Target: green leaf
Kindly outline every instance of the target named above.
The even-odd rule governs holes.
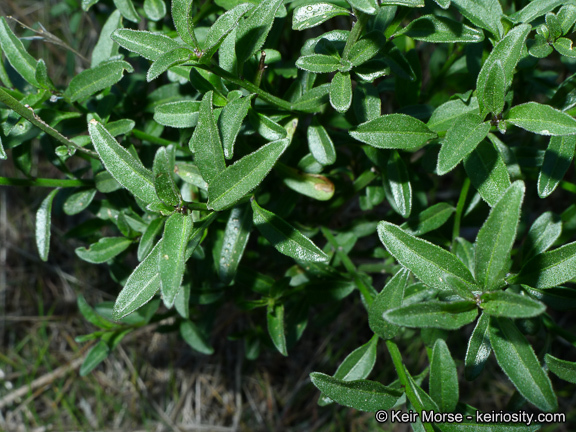
[[[90,245],[89,249],[82,247],[76,249],[75,252],[78,257],[85,261],[96,264],[103,263],[113,258],[128,248],[132,242],[131,240],[124,237],[103,237],[96,243]]]
[[[113,32],[120,28],[122,22],[122,18],[119,10],[116,10],[111,13],[103,27],[97,43],[92,52],[91,61],[91,67],[95,67],[99,64],[108,60],[112,57],[118,54],[118,44],[110,38]]]
[[[104,170],[99,173],[95,176],[95,183],[96,189],[100,192],[104,193],[108,193],[113,192],[122,188],[122,186],[112,177],[110,173]]]
[[[576,119],[564,112],[558,110],[548,105],[544,105],[534,102],[530,102],[512,107],[505,121],[534,133],[542,135],[572,135],[576,134]]]
[[[355,67],[362,65],[376,56],[385,44],[386,40],[383,34],[379,32],[370,32],[365,36],[354,44],[351,49],[347,58],[350,63]]]
[[[490,341],[498,363],[520,394],[528,401],[543,411],[555,411],[558,407],[557,399],[549,379],[543,370],[532,348],[526,338],[518,329],[512,320],[505,318],[490,317]]]
[[[334,17],[344,15],[350,15],[350,11],[344,8],[328,3],[316,3],[297,7],[293,12],[292,29],[295,30],[303,30],[317,26]]]
[[[195,323],[189,320],[182,320],[180,324],[179,330],[181,335],[185,342],[195,350],[201,353],[206,355],[210,355],[214,353],[214,349]]]
[[[182,163],[180,162],[175,165],[175,172],[181,179],[187,183],[191,184],[203,190],[207,190],[208,186],[202,177],[196,165],[187,163]]]
[[[209,185],[215,177],[226,169],[226,165],[222,146],[212,106],[212,100],[213,92],[209,91],[203,96],[199,111],[198,122],[189,144],[191,150],[194,154],[194,160],[202,176]]]
[[[142,235],[139,244],[137,253],[138,261],[142,261],[149,254],[153,247],[156,237],[160,234],[165,219],[160,217],[152,220]]]
[[[317,162],[323,165],[332,165],[336,160],[336,151],[333,143],[325,128],[315,119],[313,119],[311,124],[307,130],[307,135],[308,147],[312,155]]]
[[[277,10],[282,4],[282,0],[262,0],[253,10],[249,17],[242,21],[238,27],[236,39],[236,53],[238,65],[241,65],[261,49],[272,27]]]
[[[335,110],[341,113],[345,113],[350,108],[352,101],[352,84],[349,72],[347,73],[337,72],[332,79],[330,87],[330,103]]]
[[[559,359],[547,353],[545,356],[545,360],[548,367],[550,371],[565,381],[572,383],[576,383],[576,362],[571,362],[564,360]]]
[[[17,38],[8,25],[5,17],[0,17],[0,45],[8,61],[17,73],[29,83],[35,87],[39,87],[39,84],[36,79],[36,61],[25,49],[21,41]]]
[[[507,280],[513,284],[525,284],[535,288],[550,288],[555,287],[576,277],[576,242],[573,242],[551,251],[539,254],[527,262],[523,267],[519,274]]]
[[[195,59],[193,57],[194,53],[190,49],[181,47],[165,53],[153,62],[147,73],[146,78],[148,82],[152,81],[173,66],[179,65]]]
[[[485,290],[498,288],[508,268],[509,257],[515,239],[518,226],[522,203],[525,191],[525,187],[523,181],[516,181],[511,185],[492,209],[488,217],[478,233],[475,246],[475,270],[477,283]]]
[[[468,113],[472,113],[479,114],[478,107],[478,101],[476,97],[472,97],[468,103],[466,103],[460,99],[451,100],[441,105],[435,109],[426,126],[432,131],[438,133],[446,131],[451,128],[454,123],[458,118],[467,114]]]
[[[89,187],[87,188],[80,188],[76,190],[70,195],[66,199],[64,203],[63,208],[64,212],[69,215],[73,215],[77,214],[81,212],[88,207],[96,195],[97,189]]]
[[[267,116],[258,112],[253,109],[249,109],[249,117],[250,121],[258,133],[264,138],[269,141],[276,141],[281,139],[286,138],[287,134],[286,129],[276,122]]]
[[[440,290],[450,290],[445,280],[446,275],[451,275],[460,280],[463,284],[472,288],[476,287],[472,274],[456,256],[434,244],[410,235],[395,225],[382,221],[378,225],[379,238],[390,254],[394,256],[401,265],[408,269],[425,284]]]
[[[402,35],[410,37],[414,39],[434,43],[454,43],[458,42],[467,43],[472,43],[484,41],[484,33],[481,31],[445,17],[432,15],[426,15],[412,21],[404,28],[393,35],[395,37]]]
[[[226,37],[231,32],[237,27],[240,20],[247,12],[253,9],[254,5],[249,3],[242,3],[220,16],[210,28],[206,36],[204,43],[204,52],[203,57],[210,58],[218,49]]]
[[[36,228],[35,233],[36,243],[41,260],[46,262],[48,258],[50,246],[51,228],[51,211],[54,198],[60,189],[53,189],[42,202],[36,213]]]
[[[443,175],[447,173],[457,166],[461,160],[474,150],[477,146],[488,134],[491,126],[488,122],[484,123],[482,118],[474,113],[468,113],[457,118],[453,125],[448,131],[439,153],[438,157],[437,170],[438,175]]]
[[[106,169],[113,177],[136,197],[147,203],[153,203],[158,202],[152,173],[144,167],[139,160],[134,158],[126,149],[119,145],[110,133],[106,130],[102,124],[93,119],[88,123],[88,129],[94,146],[100,157],[100,158]]]
[[[39,59],[36,66],[35,77],[40,87],[46,90],[51,91],[57,91],[57,90],[53,83],[48,74],[46,63],[41,59]]]
[[[567,136],[554,136],[550,138],[549,144],[544,156],[544,160],[538,178],[538,195],[542,198],[546,198],[555,190],[567,171],[573,159],[576,148],[576,135],[569,135]]]
[[[184,42],[194,48],[198,48],[198,44],[194,32],[194,23],[192,13],[193,0],[172,0],[171,14],[173,22],[178,34]]]
[[[100,340],[96,345],[92,347],[86,356],[80,368],[79,372],[80,376],[86,376],[108,357],[110,353],[110,349],[108,345],[104,340]]]
[[[402,394],[399,390],[387,387],[377,382],[365,380],[346,381],[339,379],[317,372],[312,372],[310,376],[312,383],[325,395],[339,404],[357,409],[361,411],[376,412],[374,411],[390,409],[394,406]]]
[[[537,316],[543,313],[546,309],[545,305],[538,301],[534,300],[527,296],[517,294],[509,290],[503,291],[485,292],[480,297],[481,302],[480,307],[488,314],[492,316],[497,316],[511,318],[529,318]]]
[[[459,396],[458,381],[458,376],[456,366],[444,339],[437,339],[434,345],[430,362],[430,376],[429,380],[430,396],[437,404],[441,412],[453,412],[457,405]]]
[[[484,366],[491,353],[492,349],[490,343],[489,332],[490,316],[486,313],[483,312],[477,322],[468,343],[465,359],[465,366],[464,373],[467,380],[471,381],[478,377],[484,368]]]
[[[397,151],[393,151],[389,156],[386,167],[386,171],[381,173],[383,182],[384,190],[388,201],[396,212],[405,218],[409,218],[412,208],[412,187],[410,181],[408,169]]]
[[[105,329],[109,329],[116,328],[118,325],[106,319],[94,311],[94,310],[86,301],[84,297],[80,294],[77,298],[77,302],[78,308],[83,317],[88,321],[94,325],[100,328]]]
[[[335,190],[334,184],[326,176],[303,172],[293,168],[291,168],[282,164],[277,164],[277,172],[286,186],[299,193],[317,200],[326,201],[333,197]]]
[[[548,211],[539,216],[532,225],[528,233],[522,248],[522,259],[526,262],[535,256],[549,249],[555,242],[559,238],[562,231],[562,223],[560,217],[552,212]]]
[[[229,216],[224,233],[223,243],[218,262],[218,272],[220,279],[224,284],[228,285],[234,280],[239,263],[244,253],[248,241],[252,226],[252,217],[251,210],[247,204],[243,204],[232,209]]]
[[[466,172],[472,183],[479,193],[482,198],[491,206],[495,205],[511,184],[509,174],[505,164],[500,154],[491,142],[482,141],[470,155],[468,155],[464,161],[464,165]]]
[[[561,28],[563,36],[564,35],[568,34],[576,21],[576,5],[572,4],[569,4],[562,7],[559,11],[557,15]],[[557,0],[561,3],[559,4],[566,3],[561,0]]]
[[[161,20],[165,16],[167,12],[166,5],[164,0],[144,0],[143,8],[146,15],[150,20],[155,21]]]
[[[267,324],[268,332],[273,343],[276,348],[282,355],[286,356],[288,355],[286,341],[284,311],[284,305],[279,303],[272,305],[268,305],[267,312]]]
[[[172,307],[178,290],[181,284],[185,269],[186,258],[185,255],[188,242],[192,232],[193,225],[191,216],[178,213],[174,213],[166,221],[164,228],[159,266],[163,301],[167,308]]]
[[[452,0],[452,3],[460,13],[475,25],[489,31],[499,39],[504,33],[504,29],[500,20],[503,15],[502,8],[498,0]]]
[[[99,2],[99,0],[82,0],[82,9],[87,12],[91,6],[92,6]]]
[[[111,38],[121,46],[129,51],[137,53],[148,60],[155,61],[165,53],[181,47],[176,41],[165,35],[158,33],[154,33],[146,31],[140,31],[122,28],[117,30],[112,34]]]
[[[394,338],[399,331],[400,327],[393,324],[383,319],[383,314],[388,310],[401,306],[409,275],[409,271],[405,269],[401,269],[388,281],[380,293],[374,299],[368,309],[368,317],[370,329],[377,335],[385,340]]]
[[[358,122],[363,123],[367,121],[375,119],[381,115],[381,103],[380,96],[376,87],[368,83],[358,82],[354,91],[354,95],[352,105],[354,113]]]
[[[208,208],[220,211],[230,207],[240,200],[246,195],[256,188],[264,179],[273,167],[290,143],[288,138],[268,143],[249,155],[245,156],[232,165],[228,167],[217,176],[213,180],[208,189]]]
[[[421,236],[442,226],[450,217],[455,210],[454,207],[446,203],[438,203],[424,210],[415,217],[411,218],[400,226],[406,233],[416,236]]]
[[[300,56],[296,62],[296,66],[301,69],[309,72],[318,73],[329,73],[334,72],[339,70],[340,66],[340,60],[336,57],[330,55],[320,54],[313,54],[309,55]]]
[[[484,63],[477,78],[477,94],[480,111],[484,112],[486,105],[484,101],[485,96],[484,92],[487,87],[487,81],[493,66],[496,62],[500,62],[505,75],[505,89],[511,85],[515,67],[519,61],[526,38],[531,29],[531,25],[523,24],[512,29],[508,33],[494,48]],[[464,2],[472,4],[473,0],[459,0],[454,4]],[[492,10],[488,15],[493,17],[496,15]]]
[[[83,71],[74,77],[71,81],[63,95],[72,102],[83,100],[98,92],[103,90],[115,84],[123,78],[124,69],[131,73],[134,71],[133,67],[128,63],[122,60],[114,60],[102,63],[92,68]]]
[[[399,6],[416,7],[424,7],[425,5],[424,0],[381,0],[380,3],[383,6],[390,6],[395,5]]]
[[[576,291],[572,288],[562,287],[558,287],[543,289],[538,289],[530,287],[526,285],[522,285],[522,288],[531,295],[553,309],[561,311],[571,311],[576,310]]]
[[[437,137],[436,133],[432,131],[421,121],[413,117],[403,114],[391,114],[381,116],[377,118],[361,124],[349,132],[351,136],[357,140],[378,148],[384,148],[410,150],[420,147],[428,142],[428,141]]]
[[[154,120],[160,124],[176,128],[184,128],[195,127],[197,124],[199,115],[199,111],[201,102],[197,101],[179,101],[175,102],[170,102],[159,105],[154,108]]]
[[[351,352],[339,366],[334,375],[335,378],[345,381],[352,381],[360,379],[365,379],[371,372],[375,364],[377,356],[378,337],[372,337],[370,341]]]
[[[402,306],[389,310],[383,314],[383,318],[393,324],[401,326],[421,328],[439,328],[449,330],[455,330],[468,324],[476,319],[478,313],[475,301],[440,302],[438,301],[426,301]]]
[[[119,320],[133,312],[149,302],[160,289],[161,285],[159,269],[159,261],[161,250],[162,241],[159,241],[145,259],[137,266],[128,279],[116,300],[113,311],[114,320]]]
[[[515,13],[510,15],[510,18],[517,22],[525,23],[529,23],[566,2],[565,0],[532,0],[523,8]]]
[[[292,104],[292,109],[297,111],[314,113],[322,110],[323,104],[327,103],[329,98],[329,90],[331,84],[328,83],[315,87],[305,93]]]
[[[133,4],[132,0],[113,0],[116,7],[121,13],[123,17],[130,21],[137,23],[141,20]]]
[[[256,227],[265,238],[281,253],[300,261],[325,262],[329,262],[329,257],[314,244],[309,238],[305,236],[277,215],[262,208],[257,204],[256,200],[252,200],[251,204],[253,212],[253,220]]]
[[[481,91],[486,112],[490,112],[494,115],[498,115],[503,111],[505,104],[505,99],[507,88],[506,76],[500,60],[496,60],[491,65],[487,73],[486,79],[484,83],[485,87]]]
[[[154,158],[153,168],[154,184],[158,198],[165,204],[173,206],[179,206],[182,201],[179,191],[172,177],[174,170],[173,156],[170,155],[165,147],[159,147]]]

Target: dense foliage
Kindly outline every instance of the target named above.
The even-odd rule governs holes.
[[[198,2],[153,0],[82,0],[83,11],[106,17],[90,63],[63,88],[54,85],[45,61],[33,59],[4,16],[0,18],[0,43],[6,61],[0,64],[0,158],[7,159],[24,175],[20,178],[0,177],[0,185],[51,187],[36,214],[36,239],[41,259],[49,259],[52,206],[83,218],[66,236],[86,243],[75,251],[80,260],[106,265],[118,286],[116,302],[91,306],[79,296],[78,309],[99,330],[80,339],[97,341],[80,369],[84,376],[104,360],[125,335],[146,324],[172,316],[182,338],[199,353],[212,354],[210,334],[221,306],[228,303],[245,313],[244,331],[232,336],[244,340],[247,358],[255,360],[266,345],[286,356],[305,334],[308,321],[327,322],[340,304],[364,309],[373,337],[351,352],[332,375],[312,372],[311,381],[322,393],[321,406],[334,402],[365,411],[389,410],[405,403],[409,409],[470,415],[477,410],[459,397],[458,382],[478,378],[491,354],[517,391],[514,407],[527,403],[545,412],[556,411],[559,404],[548,373],[575,384],[576,364],[565,359],[560,339],[576,344],[576,334],[556,323],[576,307],[576,205],[571,203],[576,187],[567,176],[576,148],[576,55],[570,38],[576,19],[576,4],[561,1],[397,0],[297,1],[267,0]],[[417,335],[427,348],[429,368],[408,371],[396,342]],[[399,378],[384,384],[367,378],[375,368],[378,344],[384,341]],[[37,150],[62,173],[62,179],[32,177]],[[476,430],[477,424],[466,419],[460,424],[412,423],[414,430]],[[464,358],[452,357],[451,330],[464,334],[467,325],[470,335]],[[538,430],[539,425],[519,426],[518,430]],[[464,362],[463,377],[458,377],[457,364]],[[508,424],[491,430],[512,430]]]

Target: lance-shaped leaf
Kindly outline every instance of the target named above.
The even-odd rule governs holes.
[[[220,16],[210,28],[206,36],[204,43],[203,57],[210,58],[218,49],[228,34],[236,28],[241,18],[250,10],[255,6],[250,3],[242,3]]]
[[[181,335],[185,342],[195,350],[201,353],[206,355],[210,355],[214,353],[214,350],[205,336],[195,323],[189,320],[183,320],[180,324],[179,330]]]
[[[544,160],[538,178],[538,194],[541,198],[545,198],[553,192],[563,178],[571,163],[576,149],[576,135],[568,135],[566,136],[554,136],[550,138],[549,144],[544,156]]]
[[[8,61],[17,73],[29,83],[37,88],[39,84],[36,78],[36,61],[25,49],[21,41],[17,38],[8,25],[4,16],[0,18],[0,45]]]
[[[146,78],[148,82],[152,81],[170,68],[170,67],[185,63],[193,59],[193,53],[189,48],[179,47],[162,55],[152,63],[147,73]]]
[[[472,183],[479,193],[482,198],[491,206],[495,205],[511,184],[509,174],[505,164],[501,156],[492,143],[484,140],[468,155],[464,161],[464,165],[466,172]]]
[[[314,244],[311,240],[281,218],[273,213],[262,208],[257,204],[256,200],[252,200],[251,204],[253,212],[253,218],[254,224],[261,234],[281,253],[300,261],[325,262],[329,260],[328,256]]]
[[[133,0],[114,0],[114,3],[117,9],[121,12],[122,16],[128,20],[133,22],[138,23],[140,19],[132,1]]]
[[[548,105],[545,105],[534,102],[530,102],[512,107],[505,121],[534,133],[542,135],[572,135],[576,134],[576,119],[564,112],[558,110]]]
[[[232,159],[234,152],[234,145],[244,119],[248,113],[252,99],[256,95],[249,95],[251,96],[236,99],[228,103],[222,110],[218,119],[218,128],[221,135],[224,154],[227,159]]]
[[[512,320],[505,318],[490,317],[490,342],[498,363],[521,395],[528,401],[543,411],[555,411],[558,407],[557,399],[548,376],[543,370],[532,348],[526,338],[518,329]]]
[[[484,92],[487,87],[486,82],[487,81],[493,66],[496,62],[500,62],[505,75],[505,87],[508,88],[512,82],[514,70],[520,58],[522,49],[527,36],[531,29],[531,25],[523,24],[512,29],[508,33],[494,48],[484,63],[477,79],[477,94],[480,111],[483,113],[486,105],[484,101]],[[472,0],[458,0],[458,4],[464,1],[468,3],[473,3]],[[495,16],[494,12],[490,12],[489,16]]]
[[[176,102],[170,102],[159,105],[154,108],[154,120],[162,125],[177,128],[185,128],[196,127],[199,115],[199,110],[201,102],[197,101],[178,101]]]
[[[293,12],[292,29],[295,30],[303,30],[317,26],[334,17],[342,15],[350,15],[350,11],[344,8],[328,3],[317,3],[297,7]]]
[[[190,148],[194,155],[195,162],[202,176],[209,185],[215,177],[226,169],[226,167],[222,145],[216,122],[214,116],[212,105],[212,100],[213,92],[209,91],[203,96],[199,111],[198,122],[190,141]]]
[[[123,237],[103,237],[98,242],[90,245],[89,249],[82,247],[76,249],[75,251],[76,255],[85,261],[96,264],[105,262],[113,258],[128,248],[132,242],[130,239]]]
[[[108,345],[104,340],[100,340],[96,345],[92,347],[86,356],[80,368],[79,372],[80,376],[86,376],[108,357],[111,351]]]
[[[153,61],[157,60],[160,56],[167,52],[174,50],[180,46],[176,41],[165,35],[146,31],[140,31],[122,28],[117,30],[112,34],[111,38],[121,46],[130,51],[135,52],[147,59]]]
[[[460,13],[475,25],[489,31],[499,39],[504,33],[504,29],[500,20],[503,15],[502,8],[498,0],[486,0],[482,1],[474,0],[452,0],[452,3]]]
[[[378,117],[381,115],[381,101],[379,93],[376,87],[372,84],[359,82],[354,90],[355,95],[354,95],[352,105],[354,113],[358,122],[363,123]]]
[[[227,168],[214,178],[208,189],[208,208],[220,211],[230,207],[240,200],[246,195],[256,188],[265,178],[290,143],[289,139],[283,139],[269,143],[252,153],[246,156]]]
[[[404,218],[409,217],[412,209],[412,188],[407,167],[397,151],[392,151],[387,161],[386,170],[382,172],[382,178],[384,190],[387,199],[394,210]]]
[[[518,275],[508,279],[508,282],[514,284],[525,284],[535,288],[552,288],[571,280],[576,277],[576,242],[573,242],[551,251],[537,255],[526,263]]]
[[[458,378],[456,366],[444,339],[437,339],[433,347],[432,356],[430,363],[430,376],[429,381],[430,395],[438,406],[441,412],[454,412],[459,397]]]
[[[138,260],[141,261],[148,255],[154,246],[154,242],[156,238],[160,233],[165,219],[161,217],[156,219],[152,220],[142,235],[139,244],[137,254]]]
[[[326,201],[332,198],[335,191],[335,187],[332,181],[323,175],[302,172],[282,164],[277,164],[277,172],[286,186],[299,193],[320,201]]]
[[[468,113],[458,118],[454,123],[447,133],[438,156],[437,172],[439,176],[447,173],[457,166],[463,158],[473,151],[476,147],[488,134],[490,127],[490,123],[484,123],[482,118],[474,113]]]
[[[97,43],[92,53],[91,62],[91,68],[109,59],[113,56],[118,54],[118,44],[113,40],[111,38],[112,33],[120,27],[122,23],[122,18],[119,10],[115,10],[108,18],[102,29]]]
[[[299,57],[296,62],[296,66],[301,69],[309,72],[318,73],[328,73],[337,71],[341,67],[340,59],[334,56],[322,54],[312,54]]]
[[[522,248],[522,259],[526,262],[535,256],[549,249],[559,237],[562,231],[562,223],[560,217],[554,213],[550,212],[545,212],[536,219],[532,225],[528,233]]]
[[[345,381],[352,381],[366,378],[372,370],[375,364],[377,356],[377,351],[378,339],[375,335],[370,341],[351,352],[344,360],[337,369],[333,377]],[[333,402],[334,401],[323,395],[320,399],[318,403],[321,407]]]
[[[337,72],[332,79],[330,87],[330,103],[335,110],[341,113],[345,113],[350,108],[352,101],[352,85],[350,75],[348,72]]]
[[[85,99],[92,95],[113,85],[122,79],[124,70],[130,72],[134,71],[133,67],[127,62],[120,60],[114,60],[102,63],[95,67],[84,71],[74,77],[71,81],[68,87],[64,93],[64,96],[73,102]]]
[[[292,104],[292,109],[297,111],[306,112],[312,112],[310,113],[321,111],[323,104],[327,103],[329,99],[329,92],[330,84],[326,83],[312,89],[306,92]]]
[[[130,276],[117,298],[114,306],[113,313],[114,319],[118,320],[133,312],[150,301],[155,294],[160,290],[161,286],[159,267],[159,260],[161,252],[162,241],[159,241],[148,255],[135,269]]]
[[[352,7],[357,9],[364,13],[372,15],[376,15],[378,11],[379,6],[376,0],[346,0]]]
[[[560,378],[568,382],[572,383],[576,383],[576,362],[570,362],[565,360],[559,359],[547,353],[545,356],[545,360],[547,365],[551,372],[552,372]]]
[[[400,6],[413,7],[411,8],[418,7],[424,7],[425,5],[424,0],[381,0],[380,3],[383,6]]]
[[[485,86],[482,90],[484,107],[485,112],[482,113],[484,118],[486,112],[488,112],[497,115],[501,113],[504,107],[507,88],[506,76],[500,60],[496,60],[490,65],[484,85]]]
[[[492,350],[490,343],[489,332],[490,317],[487,313],[482,313],[476,324],[468,343],[465,359],[465,366],[464,373],[467,380],[471,381],[478,377],[482,371],[486,362],[490,355]]]
[[[181,201],[181,197],[177,187],[172,177],[174,170],[174,163],[172,158],[165,147],[160,147],[157,151],[154,160],[153,166],[154,184],[157,195],[160,200],[167,205],[176,206],[180,205]]]
[[[437,133],[446,131],[451,128],[455,121],[460,117],[468,113],[474,113],[479,114],[478,109],[478,101],[476,97],[472,97],[468,103],[466,103],[460,99],[451,100],[441,105],[435,109],[427,124],[429,129]]]
[[[242,65],[247,60],[254,54],[261,49],[273,24],[276,13],[283,0],[263,0],[254,8],[249,17],[242,21],[237,29],[236,44],[236,53],[238,64]]]
[[[177,292],[180,287],[184,273],[186,260],[186,249],[192,230],[193,225],[191,216],[175,213],[168,218],[165,224],[159,264],[163,300],[165,305],[169,308],[173,305]]]
[[[558,12],[557,16],[560,23],[561,30],[564,35],[568,34],[576,21],[576,5],[572,4],[567,4],[561,8]],[[560,4],[566,3],[564,1],[560,0],[555,0]]]
[[[362,65],[376,56],[382,48],[386,42],[384,35],[380,32],[375,31],[369,33],[364,37],[355,43],[352,47],[347,58],[348,61],[355,67]]]
[[[426,233],[434,230],[442,226],[450,217],[455,210],[454,207],[446,203],[438,203],[424,210],[416,216],[403,223],[400,227],[408,233],[416,236],[420,236]]]
[[[377,382],[365,380],[346,381],[339,379],[317,372],[309,374],[312,382],[322,393],[339,404],[357,409],[363,411],[374,412],[380,410],[391,409],[396,403],[403,393],[399,390],[387,387]]]
[[[432,131],[421,121],[413,117],[403,114],[390,114],[381,116],[360,125],[350,131],[350,135],[357,140],[378,148],[385,148],[411,150],[419,147],[427,143],[428,141],[437,137],[436,133]]]
[[[492,316],[498,316],[516,319],[517,318],[529,318],[537,316],[544,312],[546,308],[544,304],[527,296],[518,294],[508,291],[496,291],[483,293],[480,297],[481,302],[480,307],[488,314]]]
[[[172,0],[171,14],[174,25],[179,35],[185,43],[195,48],[198,48],[198,44],[194,32],[194,25],[192,13],[193,0]]]
[[[269,141],[274,141],[286,138],[287,134],[286,129],[266,115],[260,113],[253,109],[249,109],[249,119],[253,126],[256,130],[261,136]]]
[[[196,165],[187,163],[182,163],[180,162],[175,165],[175,172],[182,180],[199,188],[199,189],[206,190],[208,189],[208,185],[202,177]]]
[[[434,43],[454,43],[458,42],[469,43],[481,42],[484,38],[483,32],[479,30],[445,17],[432,15],[425,15],[415,20],[411,21],[409,25],[394,34],[394,37],[402,35],[408,36],[414,39]]]
[[[474,279],[470,272],[458,258],[449,252],[429,242],[410,235],[397,226],[384,221],[378,224],[378,232],[380,239],[390,254],[394,256],[399,263],[408,269],[425,284],[440,290],[450,289],[445,280],[445,275],[451,275],[460,280],[465,285],[475,289]]]
[[[336,160],[336,153],[334,145],[325,128],[315,119],[313,119],[312,124],[308,127],[307,132],[308,147],[315,160],[322,165],[332,165]]]
[[[150,20],[157,21],[161,19],[165,16],[167,12],[166,5],[164,0],[145,0],[143,5],[145,14]]]
[[[154,203],[159,201],[155,190],[153,176],[151,172],[143,167],[142,163],[121,146],[105,128],[102,124],[93,119],[89,122],[88,129],[94,146],[100,157],[106,169],[118,182],[132,193],[132,194],[146,203]]]
[[[39,253],[40,258],[44,261],[47,261],[49,253],[51,232],[51,211],[54,198],[58,192],[59,189],[53,189],[42,202],[36,214],[36,228],[35,233],[36,243]]]
[[[250,208],[247,204],[243,204],[232,209],[226,225],[222,247],[218,261],[218,272],[220,279],[223,283],[228,284],[233,281],[240,261],[242,257],[247,244],[252,226],[252,213]]]
[[[282,355],[286,356],[288,355],[287,350],[285,329],[284,304],[278,303],[273,305],[269,305],[267,309],[267,324],[268,332],[275,347]]]
[[[563,0],[533,0],[525,6],[520,10],[510,15],[510,18],[514,20],[514,22],[529,23],[535,19],[551,11],[560,5],[567,3]]]
[[[400,327],[393,324],[383,319],[383,314],[388,310],[401,306],[409,275],[409,271],[405,269],[401,269],[390,279],[379,294],[375,297],[368,310],[368,317],[370,329],[378,336],[386,340],[395,337],[398,332]]]
[[[476,319],[478,312],[475,301],[440,302],[438,301],[428,301],[426,302],[416,303],[398,307],[390,310],[383,314],[383,318],[393,324],[401,326],[421,328],[439,328],[449,330],[454,330],[472,322]]]
[[[525,189],[523,181],[517,181],[510,186],[498,202],[492,209],[488,217],[481,228],[476,239],[475,256],[475,267],[476,279],[480,286],[487,290],[496,288],[507,270],[510,254],[516,235]]]

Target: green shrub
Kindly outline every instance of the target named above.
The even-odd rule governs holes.
[[[323,394],[319,404],[337,403],[365,411],[390,410],[405,403],[410,410],[462,414],[464,424],[413,422],[413,430],[474,431],[477,423],[466,418],[477,410],[459,396],[458,381],[477,379],[493,350],[497,363],[516,389],[516,409],[525,402],[549,413],[559,406],[548,372],[576,383],[576,364],[556,357],[562,348],[560,337],[574,345],[576,336],[556,323],[576,307],[576,204],[571,204],[576,184],[564,179],[576,150],[576,53],[569,38],[576,19],[576,6],[555,1],[400,0],[294,1],[270,0],[219,0],[198,5],[189,0],[145,0],[141,2],[82,0],[83,10],[106,18],[89,67],[72,78],[65,89],[54,86],[46,62],[32,58],[3,16],[0,20],[0,43],[6,61],[0,64],[0,158],[11,160],[24,177],[0,177],[0,185],[50,187],[36,215],[36,239],[41,259],[49,260],[52,205],[68,215],[83,215],[67,236],[87,243],[75,251],[80,260],[106,265],[118,287],[116,302],[90,306],[80,295],[78,309],[99,330],[79,340],[97,340],[80,370],[83,376],[95,368],[130,331],[171,316],[182,338],[199,353],[212,354],[210,334],[218,308],[227,303],[244,312],[246,331],[233,336],[244,341],[248,359],[255,359],[266,345],[286,356],[306,331],[308,321],[327,322],[338,305],[363,308],[374,337],[349,353],[333,376],[312,372],[311,381]],[[430,359],[427,369],[409,371],[398,346],[417,334]],[[366,380],[376,366],[377,346],[385,343],[399,379],[385,383]],[[32,177],[36,148],[62,175],[63,179]],[[453,359],[461,334],[470,334],[465,354]],[[539,425],[513,427],[503,424],[491,430],[538,430]],[[456,369],[463,362],[462,378]]]

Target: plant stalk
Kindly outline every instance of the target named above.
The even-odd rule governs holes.
[[[80,187],[84,186],[89,187],[94,187],[94,182],[89,180],[58,179],[43,178],[29,179],[24,179],[4,177],[0,177],[0,185],[5,186],[37,187],[48,187],[53,188],[58,187],[63,188]]]

